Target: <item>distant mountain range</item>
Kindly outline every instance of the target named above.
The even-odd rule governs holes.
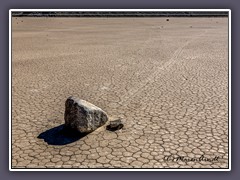
[[[39,12],[35,11],[31,12],[29,11],[25,11],[19,12],[16,11],[12,12],[12,17],[228,17],[228,12],[226,11],[218,11],[220,12],[214,11],[209,12],[205,11],[197,11],[187,12],[189,11],[183,12],[175,12],[171,11],[167,12],[167,11],[162,12],[150,11],[145,12],[141,11],[137,12],[131,11],[127,12],[127,11],[81,11],[78,12],[74,11],[69,11],[51,12],[53,11],[45,12]]]

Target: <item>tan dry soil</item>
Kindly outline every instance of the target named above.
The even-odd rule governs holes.
[[[170,22],[163,18],[12,18],[12,168],[103,168],[107,167],[138,168],[228,168],[228,18],[170,18]],[[51,145],[36,137],[45,131],[58,126],[64,123],[64,105],[66,98],[72,95],[84,99],[102,108],[112,117],[121,117],[125,120],[124,129],[114,132],[110,132],[102,128],[74,142],[64,145]],[[197,162],[169,161],[163,159],[169,155],[198,158],[202,155],[211,158],[219,156],[219,160],[214,162],[202,161]]]

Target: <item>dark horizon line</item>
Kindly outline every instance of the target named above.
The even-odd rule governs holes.
[[[228,11],[216,11],[218,12],[211,11],[207,12],[201,11],[197,11],[187,12],[189,11],[181,12],[174,12],[168,11],[160,12],[152,11],[154,12],[149,11],[145,12],[141,11],[136,12],[120,11],[91,11],[80,11],[78,12],[74,11],[70,11],[50,12],[52,11],[46,12],[34,12],[28,11],[26,12],[12,12],[12,17],[228,17]]]

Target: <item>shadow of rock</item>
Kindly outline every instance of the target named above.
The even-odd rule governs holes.
[[[86,136],[89,133],[80,133],[76,131],[70,130],[64,126],[64,124],[58,126],[41,133],[38,137],[40,139],[44,139],[45,143],[46,142],[50,145],[64,145],[72,143]]]

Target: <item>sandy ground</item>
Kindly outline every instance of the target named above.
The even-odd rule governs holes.
[[[170,18],[170,22],[163,18],[12,18],[12,164],[12,168],[103,168],[108,167],[119,168],[228,168],[228,18]],[[64,119],[64,102],[71,95],[84,99],[100,107],[107,112],[111,119],[122,117],[124,121],[124,129],[114,132],[108,131],[103,127],[92,133],[79,139],[73,139],[59,135]],[[191,158],[198,158],[202,155],[212,160],[191,160]],[[41,133],[44,139],[37,138]]]

